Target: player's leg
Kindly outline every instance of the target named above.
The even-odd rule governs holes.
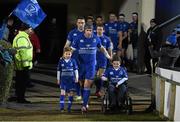
[[[102,76],[105,71],[105,68],[100,68],[97,75],[97,83],[98,81],[97,86],[96,92],[98,96],[100,96],[100,92],[103,85],[103,81],[101,79]]]
[[[65,99],[65,90],[63,89],[61,89],[60,100],[60,110],[63,111],[64,111],[64,107]]]
[[[83,97],[83,106],[82,111],[86,111],[87,110],[88,100],[89,102],[90,91],[91,85],[92,85],[95,74],[95,65],[86,65],[86,71],[84,84]]]
[[[70,114],[71,110],[73,99],[73,93],[74,95],[73,91],[70,91],[68,94],[68,108],[67,109]]]

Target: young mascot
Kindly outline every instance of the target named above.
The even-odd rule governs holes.
[[[78,68],[75,60],[71,58],[72,54],[72,49],[68,47],[64,48],[64,50],[63,56],[64,57],[60,58],[57,69],[57,83],[60,87],[61,88],[60,103],[60,109],[62,113],[64,110],[65,97],[65,93],[69,94],[68,95],[68,112],[71,112],[71,108],[73,99],[73,93],[75,89],[74,90],[75,86],[75,82],[76,84],[78,81]]]

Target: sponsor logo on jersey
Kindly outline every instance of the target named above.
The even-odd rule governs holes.
[[[113,75],[115,73],[111,72],[110,71],[110,75]]]

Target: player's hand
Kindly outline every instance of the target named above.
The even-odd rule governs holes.
[[[118,86],[120,85],[116,84],[116,88],[120,87]]]
[[[111,55],[109,59],[111,62],[113,58]]]
[[[58,81],[57,79],[57,85],[61,84],[60,83],[59,79]]]
[[[122,49],[122,45],[120,43],[118,46],[119,49]]]

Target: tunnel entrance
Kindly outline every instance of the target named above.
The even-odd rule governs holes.
[[[60,56],[62,56],[63,48],[66,41],[67,27],[67,5],[65,4],[52,4],[47,3],[49,4],[42,4],[42,7],[45,12],[47,15],[47,17],[39,27],[37,33],[38,31],[41,41],[41,47],[42,49],[41,60],[46,63],[57,63],[59,59]],[[53,25],[52,22],[53,20],[57,20],[56,21]]]

